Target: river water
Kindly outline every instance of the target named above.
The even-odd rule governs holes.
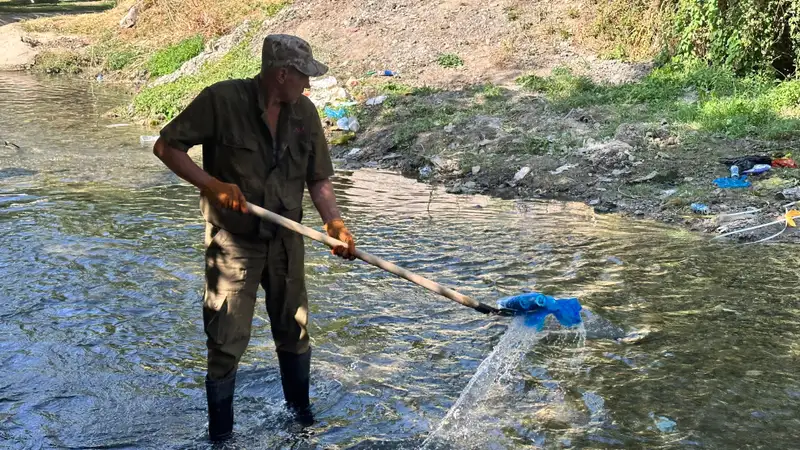
[[[501,296],[533,290],[580,298],[586,310],[624,329],[630,339],[580,338],[563,331],[537,334],[508,318],[489,318],[363,263],[338,261],[320,245],[309,242],[306,267],[311,301],[312,395],[318,423],[303,435],[286,428],[276,358],[263,303],[257,311],[251,345],[244,358],[237,390],[237,448],[393,449],[436,448],[798,448],[800,444],[800,301],[797,297],[799,255],[794,246],[780,245],[735,247],[708,243],[704,238],[650,222],[627,221],[613,215],[597,216],[581,204],[554,202],[510,202],[478,196],[453,196],[401,177],[377,171],[337,172],[335,183],[344,214],[363,249],[490,303]],[[134,125],[119,128],[104,112],[129,100],[126,94],[99,83],[0,73],[0,138],[20,146],[0,146],[0,299],[0,448],[205,448],[204,339],[201,316],[203,226],[195,190],[168,172],[138,138],[157,132]],[[319,228],[319,218],[307,204],[306,224]]]

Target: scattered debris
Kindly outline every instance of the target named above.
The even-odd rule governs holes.
[[[529,174],[531,170],[531,168],[526,166],[527,167],[522,167],[514,176],[513,178],[515,182],[519,182]]]
[[[772,190],[780,190],[789,188],[794,186],[795,183],[793,181],[782,178],[778,176],[774,176],[767,179],[757,181],[753,184],[755,189],[759,191]]]
[[[556,175],[560,174],[572,168],[578,167],[578,165],[576,164],[565,164],[552,171],[550,171],[551,174]]]
[[[352,149],[346,154],[346,157],[353,158],[357,157],[362,151],[362,149],[357,147]]]
[[[653,171],[648,174],[644,176],[636,178],[630,181],[631,184],[641,183],[649,181],[654,179],[658,176],[658,172],[657,171]]]
[[[160,136],[159,135],[151,136],[142,135],[141,137],[140,135],[140,145],[152,145],[157,141]]]
[[[670,433],[675,431],[677,427],[677,423],[669,418],[662,416],[655,416],[655,414],[651,412],[650,417],[654,420],[656,428],[663,433]]]
[[[722,189],[726,189],[747,188],[751,186],[751,183],[748,181],[746,176],[744,177],[730,177],[718,178],[713,180],[714,184],[718,187]]]
[[[594,166],[607,169],[624,166],[628,166],[635,158],[632,153],[634,148],[627,143],[617,140],[611,140],[603,142],[597,142],[591,141],[583,147],[574,152],[578,155],[585,156]]]
[[[771,161],[771,166],[777,168],[781,167],[784,168],[798,168],[798,167],[794,160],[790,158],[778,158]]]
[[[701,203],[692,203],[690,206],[693,212],[700,214],[707,215],[711,213],[711,212],[710,208],[706,205]]]
[[[662,190],[660,194],[660,198],[664,199],[672,196],[678,192],[678,190],[674,188],[670,189]]]
[[[383,95],[377,97],[371,98],[366,101],[366,105],[369,106],[375,106],[380,105],[386,100],[387,96]]]
[[[473,166],[472,169],[472,173],[473,175],[477,175],[481,170],[481,166]]]
[[[800,200],[800,187],[792,187],[794,188],[785,189],[781,191],[781,195],[786,199],[791,200]]]
[[[360,128],[360,125],[356,117],[344,117],[337,120],[337,125],[341,130],[348,131],[358,132]]]
[[[443,130],[447,133],[451,133],[454,131],[455,127],[453,124],[448,124],[450,125],[445,126]]]
[[[126,127],[132,125],[128,123],[119,123],[117,124],[111,124],[106,126],[106,128],[113,128]]]
[[[323,111],[326,117],[336,120],[346,117],[347,112],[345,108],[334,108],[326,106]]]
[[[755,174],[760,174],[769,171],[773,167],[769,164],[756,164],[750,169],[743,171],[742,173],[750,175]]]

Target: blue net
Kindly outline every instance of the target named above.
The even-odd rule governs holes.
[[[558,299],[539,293],[527,293],[520,295],[502,298],[497,303],[499,308],[511,310],[521,315],[525,315],[525,322],[526,326],[538,328],[536,329],[542,331],[546,317],[552,313],[562,326],[568,327],[572,327],[581,323],[580,311],[582,308],[577,298]]]

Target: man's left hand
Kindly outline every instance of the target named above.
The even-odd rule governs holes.
[[[342,220],[337,218],[330,221],[323,226],[329,236],[342,242],[348,245],[346,246],[338,246],[332,249],[333,254],[345,259],[352,260],[356,259],[355,254],[355,240],[344,224]]]

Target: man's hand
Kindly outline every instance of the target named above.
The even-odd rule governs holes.
[[[209,182],[202,187],[201,191],[202,195],[206,197],[214,204],[219,207],[230,209],[244,213],[248,212],[246,199],[237,185],[229,183],[225,183],[215,178],[211,178]]]
[[[345,226],[343,221],[337,218],[330,221],[323,226],[328,235],[333,238],[343,242],[348,245],[347,247],[343,246],[339,246],[332,249],[333,254],[345,259],[352,260],[356,259],[355,254],[355,241],[352,235]]]

